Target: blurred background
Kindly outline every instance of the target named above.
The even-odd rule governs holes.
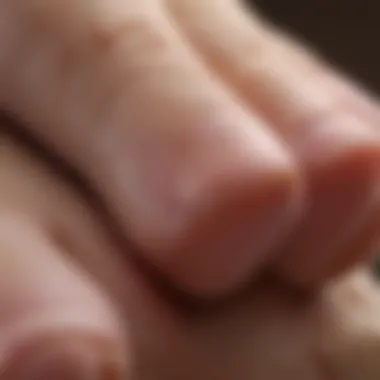
[[[245,0],[256,5],[262,12],[294,34],[300,35],[318,49],[331,61],[344,68],[349,74],[363,83],[372,90],[380,94],[380,0]]]

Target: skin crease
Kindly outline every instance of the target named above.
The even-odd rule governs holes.
[[[29,131],[79,170],[101,196],[120,227],[142,257],[179,288],[201,297],[218,297],[230,294],[268,267],[280,277],[307,288],[318,286],[353,264],[367,260],[377,239],[380,210],[378,193],[380,146],[378,105],[363,91],[340,75],[312,52],[255,14],[250,15],[237,1],[225,0],[109,0],[68,0],[64,1],[36,0],[9,0],[0,2],[0,101],[4,108],[24,122]]]
[[[74,360],[87,358],[79,348],[91,341],[90,349],[98,353],[97,360],[106,362],[96,378],[107,380],[173,380],[177,379],[260,380],[294,379],[311,380],[377,380],[380,375],[380,287],[366,268],[360,268],[332,283],[314,297],[304,297],[294,290],[274,281],[267,280],[225,304],[200,309],[182,308],[165,295],[134,262],[132,252],[126,255],[102,221],[103,217],[90,207],[82,190],[32,150],[6,133],[2,133],[0,149],[0,206],[5,211],[9,229],[2,228],[1,240],[2,262],[0,302],[4,305],[4,293],[13,282],[13,299],[8,297],[7,316],[2,312],[0,320],[1,344],[10,347],[11,354],[0,351],[0,380],[25,379],[20,374],[28,358],[34,358],[34,363],[44,362],[43,351],[32,351],[36,347],[50,347],[50,359],[56,364],[70,366]],[[55,264],[48,268],[54,279],[47,277],[43,266],[39,265],[38,275],[43,281],[37,297],[25,289],[34,271],[33,261],[38,263],[47,240],[51,242],[50,254],[60,256],[67,272]],[[17,260],[17,250],[7,251],[11,247],[22,247],[22,261],[27,263],[28,272],[23,271],[21,262]],[[73,339],[74,345],[65,345],[69,340],[62,340],[62,332]],[[61,313],[73,315],[68,325],[66,318],[57,318]],[[53,351],[57,345],[72,349],[68,351]],[[128,371],[118,377],[117,364]],[[12,237],[23,235],[23,239],[12,243]],[[71,282],[59,282],[71,275]],[[80,315],[87,317],[86,323],[82,324]],[[38,329],[42,320],[45,330]],[[50,289],[49,284],[53,279],[55,286]],[[114,356],[112,361],[109,356],[110,351]],[[67,291],[68,283],[72,288]]]
[[[276,281],[280,279],[306,287],[320,285],[367,258],[377,240],[380,212],[378,192],[380,142],[378,105],[363,91],[322,62],[317,56],[257,16],[247,17],[245,10],[230,0],[190,0],[88,1],[11,0],[0,2],[0,104],[24,123],[25,128],[78,170],[105,202],[106,209],[134,248],[121,244],[103,217],[91,208],[79,186],[58,175],[53,167],[3,132],[0,148],[0,306],[0,380],[51,380],[124,379],[141,380],[244,379],[370,380],[379,378],[379,298],[377,286],[364,268],[345,275],[306,298]],[[277,276],[276,280],[264,280],[226,303],[197,308],[174,299],[151,278],[136,257],[142,257],[175,285],[196,296],[215,297],[231,293],[264,268]]]

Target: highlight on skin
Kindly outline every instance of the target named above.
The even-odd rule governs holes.
[[[13,0],[0,2],[0,101],[8,111],[24,122],[29,131],[77,168],[98,191],[121,228],[143,257],[179,288],[197,296],[217,297],[232,293],[268,267],[279,276],[306,288],[313,287],[345,270],[347,266],[367,259],[377,238],[378,196],[380,141],[377,129],[378,109],[366,93],[339,75],[320,58],[256,14],[251,14],[236,2],[229,0],[137,0],[133,1],[69,0],[62,2]],[[360,250],[350,251],[352,245],[361,245]]]
[[[0,141],[0,244],[1,257],[0,296],[1,319],[0,379],[13,380],[55,379],[86,380],[91,378],[122,380],[175,380],[179,379],[262,380],[276,380],[280,377],[307,380],[377,380],[380,375],[380,287],[367,268],[359,268],[330,284],[314,297],[303,297],[294,289],[274,281],[264,281],[227,304],[199,309],[185,309],[165,295],[162,289],[134,262],[132,252],[118,243],[103,220],[104,216],[89,204],[82,189],[28,146],[3,132]]]

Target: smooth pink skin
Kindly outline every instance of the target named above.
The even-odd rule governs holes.
[[[87,209],[69,195],[63,182],[59,183],[51,172],[5,136],[3,131],[0,137],[0,261],[0,379],[14,380],[55,379],[87,380],[86,376],[80,373],[91,371],[104,372],[111,366],[113,372],[123,371],[127,361],[127,347],[124,335],[124,323],[122,327],[108,296],[100,286],[100,280],[79,266],[73,252],[80,251],[96,260],[96,250],[106,254],[108,247],[103,244],[102,237],[96,237],[81,247],[82,240],[93,238],[87,233],[95,233]],[[40,361],[46,364],[43,371],[37,368]],[[61,225],[66,225],[67,229],[61,229]],[[97,265],[102,265],[98,260]]]
[[[378,113],[377,106],[368,106],[372,111],[362,112],[361,103],[369,104],[367,96],[343,80],[309,51],[262,20],[256,13],[253,17],[231,0],[137,0],[133,1],[71,0],[56,2],[45,0],[0,1],[0,102],[25,122],[30,132],[41,138],[91,180],[124,231],[145,258],[177,286],[193,294],[212,297],[231,293],[268,265],[290,281],[307,286],[314,285],[333,272],[340,273],[352,259],[348,251],[353,242],[368,234],[368,224],[378,206],[377,191],[379,176],[380,141],[376,121],[368,115]],[[362,260],[369,252],[358,252],[353,261]]]
[[[76,189],[20,145],[3,135],[0,147],[0,197],[1,243],[0,310],[4,310],[0,319],[1,352],[0,359],[0,379],[13,380],[47,379],[84,380],[91,378],[123,380],[175,380],[179,379],[262,380],[292,379],[313,380],[376,380],[380,377],[380,294],[378,286],[369,273],[362,269],[330,285],[316,297],[304,298],[297,292],[274,282],[266,282],[225,304],[217,304],[195,309],[176,302],[156,284],[133,262],[130,250],[118,246],[100,218]],[[33,378],[31,370],[45,373]],[[126,367],[124,375],[117,373]]]

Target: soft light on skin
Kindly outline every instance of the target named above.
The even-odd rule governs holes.
[[[372,221],[379,213],[374,194],[379,178],[380,139],[372,113],[378,114],[377,105],[373,106],[366,95],[340,77],[316,55],[256,15],[250,17],[246,10],[233,1],[200,0],[70,1],[58,2],[14,0],[0,3],[0,36],[3,48],[0,58],[0,100],[6,109],[26,122],[26,127],[80,171],[100,194],[124,233],[140,250],[142,257],[183,290],[203,297],[218,297],[231,293],[268,266],[275,266],[281,276],[306,287],[314,286],[324,278],[341,273],[348,263],[363,261],[369,253],[359,251],[352,258],[349,246],[364,238],[373,244]],[[363,112],[363,102],[372,110]],[[303,264],[314,269],[304,271]]]
[[[313,297],[306,297],[295,289],[274,281],[262,282],[249,291],[217,307],[210,306],[198,311],[183,308],[171,300],[132,259],[132,253],[114,241],[101,217],[87,202],[82,192],[48,163],[40,160],[23,146],[3,135],[0,147],[0,205],[1,285],[0,306],[4,312],[0,317],[1,345],[0,370],[9,380],[31,380],[32,371],[38,371],[36,379],[55,379],[86,380],[91,378],[123,380],[127,378],[118,372],[124,365],[135,380],[219,379],[260,380],[277,380],[280,375],[286,378],[310,380],[377,380],[380,374],[380,287],[366,268],[358,269],[332,283]]]

